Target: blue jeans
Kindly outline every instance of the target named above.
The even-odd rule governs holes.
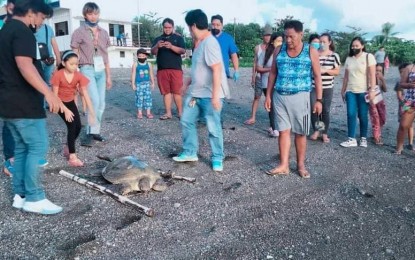
[[[8,125],[6,121],[4,121],[3,126],[2,133],[3,151],[4,155],[4,159],[7,160],[14,157],[14,152],[15,146],[13,137],[7,125]]]
[[[45,198],[45,193],[42,186],[40,178],[40,169],[38,165],[40,160],[46,158],[46,155],[48,147],[48,139],[46,125],[46,119],[5,119],[8,127],[14,139],[15,144],[14,159],[14,172],[12,180],[14,193],[25,197],[27,201],[32,202],[41,200]]]
[[[352,138],[356,138],[357,117],[359,118],[360,130],[360,137],[364,137],[367,138],[369,118],[368,116],[369,104],[364,100],[365,93],[353,93],[349,91],[346,93],[347,115],[348,133],[348,137]]]
[[[87,134],[100,134],[101,128],[102,119],[105,107],[106,85],[106,76],[105,71],[95,72],[94,67],[90,65],[86,65],[79,68],[82,74],[89,79],[88,93],[90,97],[96,117],[95,120],[95,125],[92,126],[88,125],[87,130]]]
[[[42,75],[45,82],[51,87],[51,85],[50,81],[53,73],[55,69],[55,65],[54,64],[50,65],[46,65],[42,60],[42,71],[43,71]]]
[[[197,122],[200,116],[202,116],[206,122],[209,134],[209,140],[212,151],[212,161],[223,161],[224,157],[223,140],[223,135],[221,121],[221,110],[216,110],[212,107],[211,98],[195,98],[196,104],[192,107],[188,106],[192,98],[189,96],[185,98],[183,105],[183,113],[180,121],[182,127],[183,149],[183,154],[190,156],[196,156],[198,149],[198,143]],[[221,104],[223,104],[223,99],[221,99]]]

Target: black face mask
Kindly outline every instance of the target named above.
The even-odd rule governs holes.
[[[362,50],[363,49],[352,49],[353,54],[355,55],[359,54]]]
[[[139,63],[144,63],[146,60],[146,58],[139,58],[137,59]]]
[[[9,21],[12,19],[13,14],[11,13],[7,13],[6,20]]]
[[[220,31],[219,29],[212,28],[211,31],[212,35],[216,36],[217,35],[221,32]]]
[[[37,29],[36,25],[34,25],[30,24],[29,27],[33,33],[36,33]]]

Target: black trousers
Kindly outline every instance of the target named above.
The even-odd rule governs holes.
[[[74,100],[73,100],[69,102],[63,102],[63,103],[74,115],[73,121],[71,122],[66,121],[65,116],[65,114],[59,112],[59,116],[63,119],[67,127],[67,144],[69,149],[69,153],[75,153],[75,142],[79,135],[82,127],[81,122],[80,116],[76,105]]]
[[[323,134],[327,134],[328,132],[330,121],[330,109],[332,101],[333,95],[333,88],[325,88],[327,89],[323,89],[323,96],[322,94],[323,100],[322,113],[320,117],[321,121],[323,121],[325,125],[325,129],[323,130]],[[315,124],[319,119],[316,113],[312,113],[313,108],[316,101],[316,95],[314,87],[311,93],[310,92],[311,116],[312,126],[315,132],[316,130]]]

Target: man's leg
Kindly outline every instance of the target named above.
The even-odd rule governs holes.
[[[220,120],[221,109],[216,111],[212,106],[212,98],[202,98],[204,99],[199,99],[201,108],[204,112],[205,119],[206,121],[209,134],[209,141],[212,151],[212,162],[216,161],[222,163],[224,158],[223,137],[223,132]],[[221,103],[223,103],[223,99],[221,99]]]
[[[174,101],[176,105],[178,113],[178,116],[181,117],[183,108],[182,100],[182,96],[179,94],[173,94]]]
[[[276,116],[276,121],[277,129],[279,132],[278,143],[280,155],[280,164],[276,167],[268,172],[268,174],[273,175],[286,175],[290,173],[289,164],[289,158],[291,142],[291,125],[287,109],[286,102],[286,97],[278,94],[278,93],[274,91],[272,101],[272,109],[274,109],[274,113]]]
[[[27,202],[35,202],[45,199],[45,194],[40,179],[40,172],[38,163],[40,159],[45,158],[48,146],[48,140],[46,126],[46,119],[21,119],[10,121],[10,127],[16,143],[15,154],[15,173],[13,177],[13,185],[15,194],[24,195]]]
[[[297,158],[297,169],[298,171],[302,171],[306,170],[305,165],[306,152],[307,142],[306,135],[295,134],[295,142]]]
[[[170,93],[168,93],[164,95],[163,98],[165,109],[165,114],[161,117],[170,118],[172,117],[171,105],[172,107],[172,94]]]
[[[194,101],[197,102],[193,107],[188,105],[193,98],[189,96],[185,100],[186,105],[183,110],[183,114],[180,121],[182,129],[183,150],[181,155],[178,156],[178,158],[173,158],[173,160],[178,161],[187,161],[185,160],[181,160],[180,157],[184,158],[192,158],[196,160],[197,156],[198,146],[198,137],[196,125],[197,120],[199,116],[200,110],[199,105],[199,101]]]

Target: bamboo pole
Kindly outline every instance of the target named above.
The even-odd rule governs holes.
[[[151,208],[146,207],[137,203],[126,197],[112,191],[102,186],[79,177],[63,170],[62,169],[59,173],[59,174],[74,181],[87,187],[98,191],[109,196],[123,204],[131,205],[137,208],[146,215],[150,217],[154,217],[154,210]]]

